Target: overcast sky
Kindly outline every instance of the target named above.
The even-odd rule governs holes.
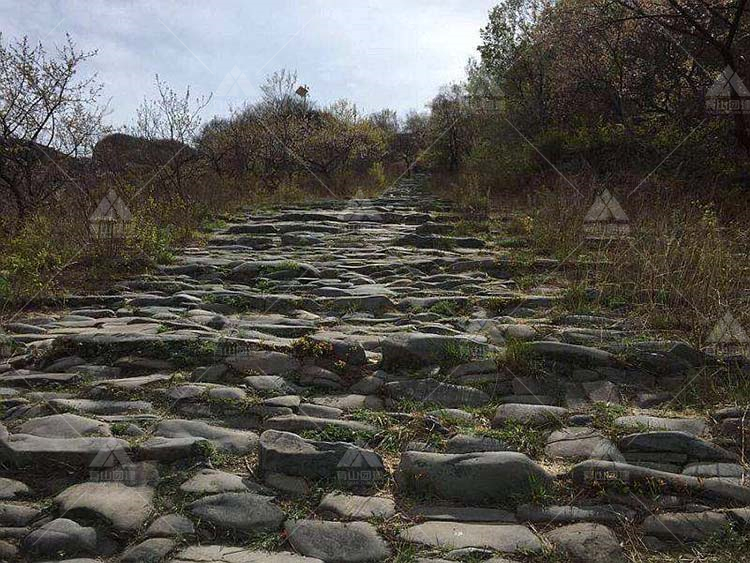
[[[97,72],[112,106],[111,125],[129,124],[143,96],[154,94],[153,78],[156,73],[179,90],[188,85],[197,93],[214,93],[214,99],[203,115],[227,115],[229,106],[259,97],[259,87],[265,76],[280,68],[297,69],[300,82],[309,85],[313,99],[325,104],[340,98],[352,99],[365,113],[389,106],[403,114],[411,109],[422,109],[442,84],[462,80],[467,59],[476,54],[480,29],[485,23],[489,9],[499,0],[246,0],[158,1],[0,0],[3,33],[7,38],[25,35],[48,44],[60,43],[67,31],[83,49],[98,49],[98,55],[87,68]]]

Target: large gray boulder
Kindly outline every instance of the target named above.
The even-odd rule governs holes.
[[[552,477],[543,469],[523,454],[514,452],[484,452],[465,454],[443,454],[424,452],[403,452],[397,475],[398,484],[401,489],[419,494],[430,494],[440,498],[457,500],[470,504],[483,504],[500,502],[517,501],[528,498],[536,491],[549,485]]]

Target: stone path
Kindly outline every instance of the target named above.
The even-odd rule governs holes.
[[[524,293],[513,279],[520,267],[512,254],[487,247],[486,236],[464,236],[449,206],[421,191],[419,180],[409,180],[379,198],[253,213],[213,234],[206,247],[186,249],[178,261],[158,274],[121,283],[106,295],[72,297],[55,314],[31,314],[8,325],[0,359],[0,391],[4,412],[0,434],[0,561],[38,561],[315,562],[478,560],[525,561],[571,560],[621,562],[636,553],[688,550],[687,544],[746,526],[750,518],[750,495],[741,448],[747,436],[746,409],[735,407],[702,415],[674,413],[671,401],[696,371],[716,360],[678,342],[646,341],[629,320],[566,314],[560,309],[561,290],[550,283],[559,265],[542,259],[523,266],[543,281]]]

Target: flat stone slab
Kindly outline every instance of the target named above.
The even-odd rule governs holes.
[[[564,422],[568,414],[568,410],[564,408],[555,406],[530,404],[512,403],[506,403],[497,407],[492,423],[492,427],[498,427],[503,425],[508,422],[517,422],[537,426],[543,426],[560,422]]]
[[[404,530],[399,535],[403,540],[435,547],[457,549],[473,547],[480,548],[488,548],[504,553],[539,553],[543,548],[541,540],[525,526],[510,524],[500,524],[496,525],[441,522],[427,522]]]
[[[249,453],[257,449],[258,441],[258,435],[253,432],[232,429],[211,425],[204,422],[192,420],[173,419],[160,421],[154,432],[155,436],[170,438],[202,438],[208,440],[221,450],[241,454]]]
[[[229,492],[247,492],[248,488],[241,477],[231,473],[210,469],[202,469],[192,477],[180,485],[180,490],[184,492],[198,494],[215,494]]]
[[[308,430],[318,430],[322,431],[328,427],[334,427],[348,430],[355,433],[357,432],[373,434],[380,430],[378,427],[368,424],[356,421],[348,420],[343,420],[295,415],[283,415],[267,419],[264,423],[265,429],[289,432],[300,432]]]
[[[385,385],[387,394],[393,398],[407,398],[427,404],[434,404],[444,407],[477,407],[487,405],[490,401],[490,397],[484,392],[476,388],[448,383],[431,378],[408,380],[390,382]]]
[[[631,453],[665,453],[684,454],[689,460],[704,461],[736,461],[736,455],[720,447],[686,432],[668,431],[656,431],[626,435],[618,441],[618,447],[624,454]]]
[[[405,492],[432,494],[440,498],[459,500],[471,504],[482,504],[518,500],[530,496],[536,487],[543,487],[549,483],[551,478],[547,472],[523,454],[514,452],[485,452],[466,454],[443,454],[424,452],[403,452],[397,476],[399,487]]]
[[[693,513],[664,513],[648,516],[642,524],[641,529],[644,534],[652,535],[668,541],[700,541],[716,535],[726,533],[730,526],[731,521],[726,514],[712,511]]]
[[[591,522],[614,525],[621,525],[634,520],[637,514],[635,510],[621,505],[570,506],[551,505],[543,506],[528,504],[519,506],[516,511],[519,521],[565,524],[583,522]]]
[[[152,503],[154,494],[154,490],[150,487],[143,486],[133,487],[120,483],[89,482],[71,486],[55,497],[55,501],[63,512],[73,514],[80,512],[92,513],[101,518],[105,519],[116,531],[134,531],[140,528],[151,514],[154,508]]]
[[[427,520],[454,522],[473,522],[516,523],[517,519],[513,513],[506,510],[490,508],[434,505],[421,504],[415,506],[409,510],[409,515],[415,518]]]
[[[617,537],[611,529],[600,524],[580,523],[560,527],[545,534],[546,539],[558,550],[570,556],[575,560],[593,563],[625,563],[629,561]]]
[[[89,465],[101,451],[110,451],[117,449],[127,452],[130,446],[126,441],[115,438],[86,437],[82,438],[46,438],[22,434],[15,434],[10,436],[8,440],[0,440],[0,458],[18,466],[24,466],[38,464],[61,463],[76,466]]]
[[[553,458],[560,458],[568,460],[599,459],[615,460],[623,457],[612,442],[594,429],[585,427],[567,427],[551,433],[547,440],[545,451],[546,455]]]
[[[93,527],[85,527],[70,519],[60,518],[46,523],[34,530],[25,537],[22,544],[25,551],[36,555],[56,557],[60,553],[65,553],[69,555],[86,554],[92,554],[96,553],[97,533]]]
[[[415,332],[397,334],[390,336],[381,343],[382,351],[382,363],[384,370],[415,367],[421,368],[427,365],[456,365],[472,361],[487,359],[496,348],[481,341],[465,337],[437,335]]]
[[[343,518],[366,520],[372,518],[389,518],[395,514],[396,510],[394,501],[390,499],[382,497],[351,495],[336,493],[329,493],[323,497],[318,508],[318,513],[332,513]]]
[[[655,430],[676,431],[688,433],[697,436],[701,435],[707,430],[707,424],[704,420],[697,418],[667,418],[644,415],[620,416],[613,421],[615,425],[625,428],[634,428],[650,430]]]
[[[618,364],[617,358],[609,352],[591,347],[559,342],[545,341],[537,341],[535,342],[529,342],[528,346],[531,352],[550,359],[563,362],[570,362],[587,366],[612,366]]]
[[[683,492],[687,490],[699,495],[714,499],[750,504],[750,487],[745,487],[723,478],[700,478],[686,475],[671,473],[625,463],[595,460],[589,460],[576,465],[570,470],[569,475],[576,484],[599,485],[609,482],[642,483],[658,481],[664,487]]]
[[[265,552],[237,546],[203,545],[205,546],[190,546],[177,553],[170,563],[324,563],[320,559],[308,557],[286,552]]]
[[[295,550],[307,556],[319,558],[327,562],[353,563],[382,561],[390,556],[390,550],[387,544],[378,534],[374,526],[368,523],[360,522],[345,523],[313,520],[288,520],[285,525],[285,531],[289,542]]]
[[[189,511],[203,522],[207,522],[220,529],[248,533],[269,532],[279,529],[284,519],[284,514],[279,507],[272,503],[273,497],[263,496],[250,493],[221,493],[223,494],[212,495],[195,501],[188,506]]]
[[[329,442],[306,440],[292,433],[268,430],[260,436],[260,467],[264,474],[277,473],[314,479],[335,479],[339,486],[350,488],[371,485],[385,477],[384,465],[379,455],[374,452],[343,442]]]
[[[107,437],[111,436],[109,425],[103,422],[69,413],[65,413],[31,419],[14,429],[16,433],[48,438],[78,438],[90,436],[96,436]]]
[[[72,410],[97,415],[111,415],[135,413],[145,413],[153,411],[152,403],[145,401],[117,401],[103,400],[81,399],[54,399],[49,402],[55,410],[66,411]]]

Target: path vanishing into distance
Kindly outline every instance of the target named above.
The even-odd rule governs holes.
[[[683,343],[648,340],[631,320],[567,314],[558,306],[562,289],[546,281],[558,274],[561,265],[547,258],[521,264],[510,249],[490,251],[484,236],[463,236],[457,213],[423,189],[418,176],[371,200],[330,201],[249,213],[212,233],[206,246],[189,248],[157,274],[122,282],[101,295],[68,297],[63,310],[25,313],[3,328],[7,334],[0,352],[0,561],[100,561],[196,563],[422,561],[574,561],[620,563],[659,554],[749,524],[750,498],[742,452],[745,411],[737,407],[702,413],[679,412],[679,394],[693,376],[719,361]],[[535,289],[523,292],[513,277],[536,274]]]

